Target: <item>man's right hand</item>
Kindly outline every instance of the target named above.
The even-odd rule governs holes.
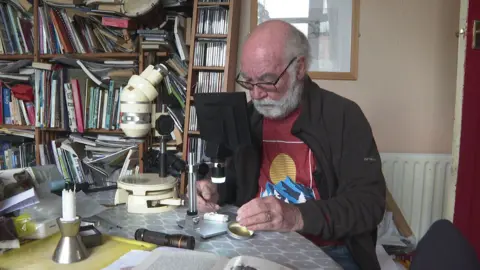
[[[197,207],[200,212],[214,212],[216,211],[221,207],[217,204],[219,199],[219,195],[217,191],[217,185],[213,183],[209,180],[201,180],[196,182],[197,194]]]

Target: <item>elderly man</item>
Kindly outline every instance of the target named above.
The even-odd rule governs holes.
[[[237,221],[252,230],[297,231],[319,246],[345,269],[380,269],[375,251],[376,229],[384,214],[386,189],[381,167],[381,160],[368,122],[358,105],[351,101],[320,88],[307,75],[309,60],[309,44],[305,35],[289,24],[278,20],[271,20],[260,25],[251,33],[243,47],[241,62],[241,71],[236,81],[251,93],[252,103],[249,107],[252,132],[254,145],[237,151],[228,163],[226,183],[217,186],[206,179],[197,183],[198,192],[197,196],[200,211],[214,211],[224,203],[239,205]]]

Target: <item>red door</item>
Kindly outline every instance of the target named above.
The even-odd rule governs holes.
[[[462,115],[462,122],[460,144],[459,163],[455,203],[454,218],[454,224],[458,227],[474,246],[480,257],[480,44],[478,44],[478,49],[473,48],[474,30],[474,24],[475,20],[480,20],[480,0],[470,0],[469,5],[467,21],[465,68]],[[479,43],[480,43],[480,38],[477,38]]]

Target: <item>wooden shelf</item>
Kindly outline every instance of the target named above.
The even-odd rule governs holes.
[[[29,60],[34,58],[32,54],[0,54],[0,60]]]
[[[216,67],[200,66],[196,66],[192,67],[194,69],[192,70],[197,70],[214,71],[224,71],[225,68],[223,67]]]
[[[177,146],[177,144],[175,140],[170,140],[172,141],[167,142],[167,146]],[[157,142],[153,143],[150,145],[153,147],[158,147],[161,145]]]
[[[52,59],[58,57],[69,57],[81,59],[93,59],[97,58],[106,59],[110,58],[119,59],[134,59],[138,58],[138,53],[126,53],[118,52],[116,53],[88,53],[82,54],[78,53],[72,54],[44,54],[40,55],[40,59]]]
[[[228,6],[231,4],[228,2],[200,2],[199,1],[198,6]]]
[[[6,124],[2,124],[1,126],[0,124],[0,128],[14,129],[25,130],[34,130],[35,128],[34,126],[18,125]]]
[[[108,134],[117,134],[121,135],[125,133],[120,129],[116,130],[97,129],[86,129],[84,133],[91,133]]]
[[[167,52],[155,52],[156,56],[161,57],[166,57],[170,54]],[[147,56],[149,53],[150,52],[144,52],[144,56]]]
[[[62,128],[40,128],[40,130],[45,131],[63,132],[69,132],[69,130]]]
[[[218,39],[222,38],[226,38],[229,36],[225,34],[196,34],[195,38],[218,38]]]

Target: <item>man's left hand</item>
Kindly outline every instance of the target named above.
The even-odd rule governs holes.
[[[296,231],[303,229],[303,219],[300,210],[295,205],[286,203],[272,196],[267,196],[269,197],[256,198],[247,203],[240,208],[237,213],[237,220],[242,226],[246,226],[250,230],[256,231],[258,230],[277,231],[281,232]]]

